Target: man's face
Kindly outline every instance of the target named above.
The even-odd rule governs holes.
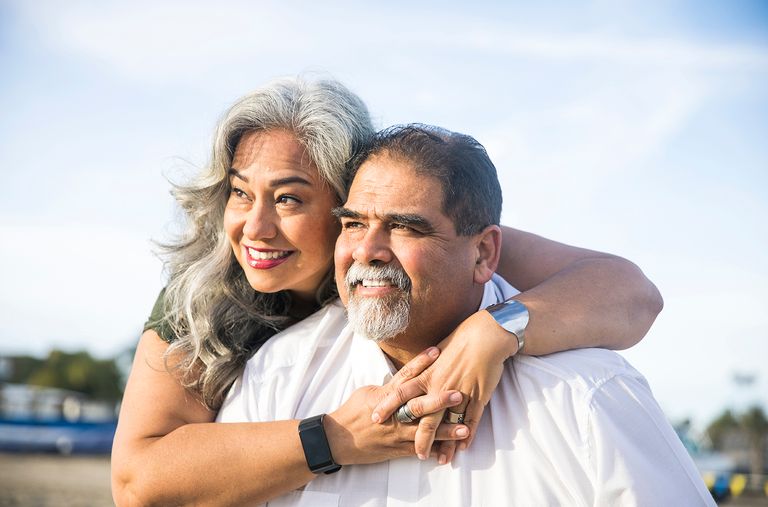
[[[436,179],[417,175],[409,162],[381,154],[371,158],[360,167],[351,187],[348,200],[340,211],[342,231],[336,245],[336,278],[340,295],[350,314],[350,321],[357,331],[377,340],[388,339],[407,331],[408,339],[430,344],[440,340],[472,311],[476,310],[479,300],[472,300],[477,288],[473,281],[476,258],[473,237],[457,236],[453,221],[442,212],[443,185]]]

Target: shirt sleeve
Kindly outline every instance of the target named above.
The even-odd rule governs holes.
[[[160,292],[154,305],[151,313],[144,325],[143,332],[150,329],[156,331],[157,333],[163,341],[170,343],[176,340],[176,337],[171,328],[166,318],[165,289],[164,287]]]
[[[643,506],[648,505],[700,505],[715,506],[714,501],[695,466],[652,394],[650,388],[644,378],[624,375],[619,375],[610,379],[594,391],[590,404],[588,439],[590,456],[595,474],[595,505]]]

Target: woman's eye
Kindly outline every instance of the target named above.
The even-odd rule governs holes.
[[[237,187],[232,187],[231,192],[231,194],[241,199],[249,200],[249,198],[248,194],[244,191]]]
[[[277,198],[276,203],[279,204],[301,204],[302,202],[298,197],[288,194],[282,194]]]

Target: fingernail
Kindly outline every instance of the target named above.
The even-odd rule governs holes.
[[[425,455],[421,454],[417,454],[417,456],[421,461],[422,459],[422,461],[427,459]]]
[[[454,402],[461,402],[463,398],[463,395],[459,392],[455,392],[457,393],[452,393],[449,397],[449,401]]]
[[[439,349],[436,347],[430,347],[428,350],[428,356],[432,358],[434,358],[438,357],[439,353]]]
[[[381,422],[381,418],[378,412],[373,412],[371,418],[371,419],[374,423],[378,423]]]
[[[469,432],[467,428],[458,428],[455,433],[456,433],[457,436],[464,437],[468,436]]]
[[[463,451],[464,450],[466,450],[467,446],[468,445],[464,442],[461,442],[459,445],[459,449]]]
[[[443,465],[446,464],[447,460],[447,456],[445,454],[441,454],[438,460],[439,464]]]

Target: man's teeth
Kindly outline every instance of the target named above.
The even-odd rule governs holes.
[[[291,253],[287,251],[272,251],[266,252],[254,250],[249,248],[248,250],[249,254],[253,259],[258,260],[265,260],[276,259],[280,258],[285,257]]]
[[[390,284],[392,283],[387,280],[379,280],[367,279],[363,279],[361,284],[365,287],[384,287],[392,285]]]

